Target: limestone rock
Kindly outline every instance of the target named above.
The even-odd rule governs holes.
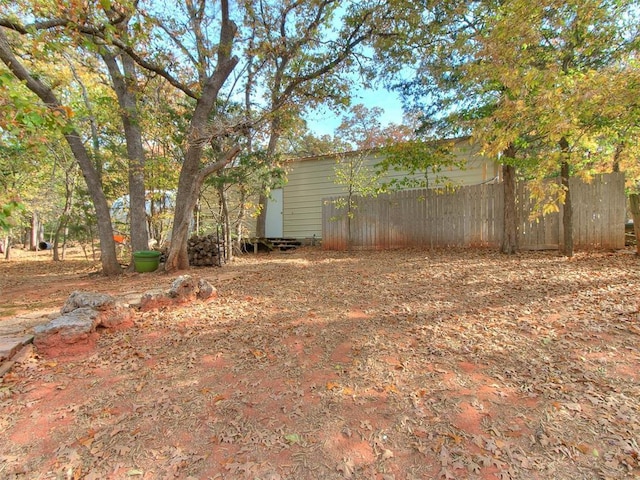
[[[100,312],[99,321],[99,326],[114,330],[126,328],[133,326],[133,312],[130,308],[122,306],[117,306],[112,309]]]
[[[187,300],[195,298],[197,291],[197,281],[190,275],[181,275],[173,281],[168,292],[169,297],[179,300]]]
[[[46,324],[34,327],[34,344],[42,354],[51,356],[69,354],[75,354],[93,349],[97,338],[96,329],[99,323],[99,312],[89,307],[81,307],[60,316]]]
[[[151,290],[144,293],[140,299],[138,305],[138,309],[142,311],[146,311],[150,310],[157,309],[168,306],[174,304],[174,300],[167,295],[163,290]]]
[[[45,324],[34,326],[34,344],[42,354],[50,356],[79,354],[89,351],[94,348],[97,337],[96,330],[98,326],[111,329],[127,328],[133,325],[133,313],[130,308],[117,304],[115,298],[106,294],[76,291],[72,293],[61,310],[62,314]]]
[[[35,327],[34,344],[42,354],[51,356],[62,355],[73,355],[90,351],[94,348],[97,337],[96,329],[99,326],[111,329],[125,328],[133,325],[133,309],[146,310],[156,309],[194,300],[204,300],[216,296],[217,291],[208,281],[187,275],[182,275],[176,279],[166,293],[161,290],[151,290],[142,295],[136,304],[135,299],[128,298],[126,302],[106,294],[76,291],[72,293],[61,310],[61,315],[47,323]]]
[[[216,293],[216,289],[207,281],[204,279],[198,279],[190,275],[182,275],[175,279],[168,292],[168,296],[178,301],[186,301],[196,299],[196,298],[202,300],[212,297]]]
[[[60,311],[64,315],[70,313],[78,309],[87,308],[100,312],[97,319],[97,325],[112,329],[128,327],[133,324],[132,317],[132,313],[128,307],[118,303],[115,298],[107,294],[89,292],[73,291]]]
[[[68,313],[78,308],[82,308],[86,307],[101,311],[114,308],[116,303],[115,298],[107,294],[95,293],[91,292],[73,291],[70,295],[65,304],[61,310],[62,314]]]
[[[0,362],[2,362],[13,357],[16,352],[22,347],[33,341],[33,335],[25,335],[18,337],[0,337]]]
[[[203,300],[213,297],[217,297],[217,292],[216,288],[211,285],[207,280],[200,279],[198,283],[198,287],[197,296],[198,299]]]

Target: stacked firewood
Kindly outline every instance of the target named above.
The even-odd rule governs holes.
[[[192,266],[208,266],[221,265],[220,256],[220,249],[218,239],[213,235],[199,236],[195,235],[188,240],[187,248],[189,260],[189,264]]]

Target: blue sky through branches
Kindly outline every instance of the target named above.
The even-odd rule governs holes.
[[[397,93],[388,91],[382,87],[378,88],[362,88],[353,94],[352,104],[363,104],[370,109],[376,107],[382,108],[385,113],[379,120],[383,127],[391,123],[398,124],[403,124],[403,113],[401,100]],[[323,135],[333,135],[335,130],[342,121],[343,114],[336,113],[327,108],[321,108],[316,111],[309,112],[305,117],[308,123],[308,127],[313,134],[319,137]]]

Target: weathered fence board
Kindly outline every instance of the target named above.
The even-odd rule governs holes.
[[[382,249],[423,246],[500,246],[502,239],[504,218],[503,185],[499,183],[463,187],[451,192],[424,189],[402,191],[371,198],[354,197],[352,217],[347,216],[344,208],[337,208],[337,196],[323,200],[323,246],[327,249],[343,250],[349,247],[356,249]],[[573,210],[574,247],[579,248],[624,248],[625,195],[623,173],[596,175],[588,183],[575,178],[570,182]],[[531,183],[518,183],[516,190],[519,244],[522,249],[536,249],[559,248],[562,236],[562,205],[558,203],[557,211],[544,215],[536,215]]]

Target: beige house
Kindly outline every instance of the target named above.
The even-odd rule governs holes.
[[[291,160],[288,166],[287,182],[283,188],[272,191],[267,207],[266,236],[270,238],[290,238],[300,240],[322,239],[322,206],[328,197],[345,196],[348,192],[348,185],[340,183],[337,173],[340,164],[358,159],[358,164],[373,174],[375,168],[383,159],[378,152],[356,152],[309,157]],[[453,140],[453,154],[464,162],[465,168],[445,167],[438,175],[442,180],[445,176],[447,182],[455,186],[474,185],[499,181],[500,167],[496,161],[480,156],[471,144],[468,138]],[[384,184],[395,178],[399,180],[412,176],[405,172],[392,171],[377,180]],[[430,174],[429,184],[435,187],[434,174]],[[413,175],[417,179],[424,179],[426,174]]]

